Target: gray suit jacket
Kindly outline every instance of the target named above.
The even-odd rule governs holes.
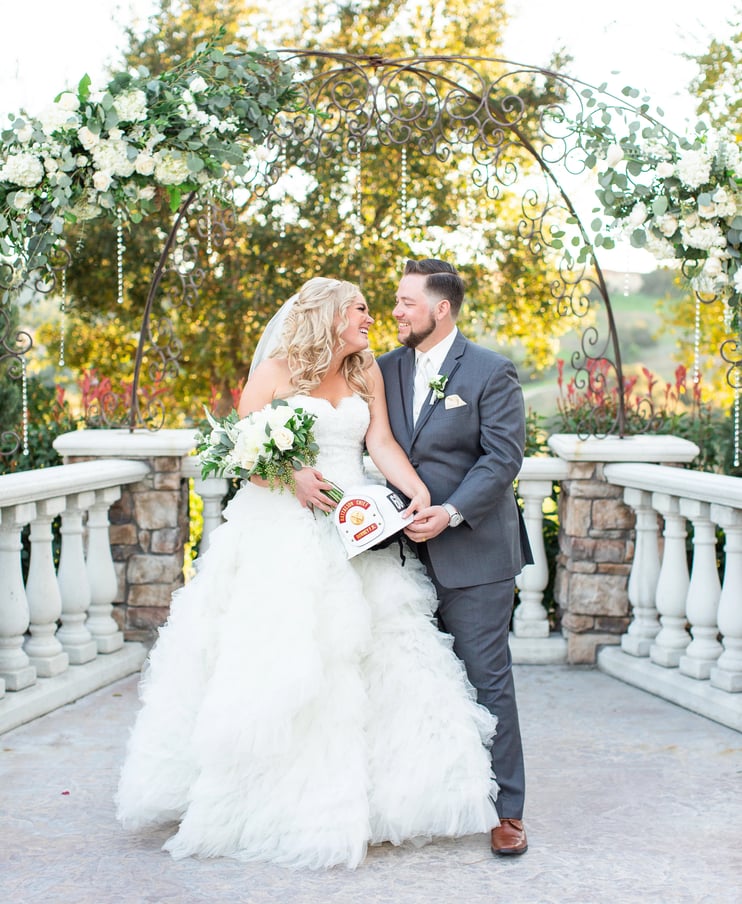
[[[458,335],[440,371],[448,377],[444,396],[456,395],[467,404],[448,408],[443,398],[430,405],[426,399],[416,425],[412,420],[415,351],[402,346],[378,359],[384,378],[391,426],[395,437],[429,489],[433,505],[450,501],[466,519],[458,528],[449,528],[426,545],[438,581],[445,587],[463,587],[513,578],[532,559],[525,529],[513,490],[513,482],[521,468],[525,439],[525,421],[523,395],[514,365],[506,358]]]

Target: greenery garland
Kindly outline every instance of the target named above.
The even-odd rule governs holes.
[[[63,91],[40,116],[10,115],[10,124],[0,134],[0,286],[7,291],[21,287],[31,271],[45,268],[67,224],[103,216],[113,221],[137,223],[158,208],[164,192],[173,211],[179,208],[183,195],[223,179],[228,172],[242,174],[246,151],[266,138],[275,112],[292,107],[296,98],[291,67],[263,48],[248,52],[236,46],[219,47],[223,32],[198,47],[192,58],[155,77],[145,68],[116,74],[102,90],[94,87],[86,74],[75,91]]]

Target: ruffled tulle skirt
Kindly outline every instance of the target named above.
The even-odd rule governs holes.
[[[495,791],[488,749],[495,727],[493,717],[478,703],[447,637],[433,624],[434,592],[419,563],[409,556],[403,568],[397,548],[367,552],[348,562],[330,518],[312,515],[290,496],[247,485],[235,496],[198,567],[196,576],[173,596],[171,615],[150,655],[141,682],[142,706],[131,735],[117,795],[118,817],[128,829],[175,821],[180,827],[164,846],[174,856],[224,856],[316,868],[341,864],[356,867],[370,844],[485,832],[498,822],[490,796]]]

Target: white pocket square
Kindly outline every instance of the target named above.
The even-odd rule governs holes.
[[[449,409],[461,407],[468,405],[459,395],[453,394],[445,397],[444,404],[445,409]]]

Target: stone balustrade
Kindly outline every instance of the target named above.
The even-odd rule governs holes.
[[[0,731],[7,730],[136,670],[144,659],[145,649],[140,643],[125,643],[123,631],[112,615],[117,586],[109,535],[109,509],[122,495],[122,489],[142,481],[150,471],[147,465],[137,462],[100,460],[0,476]],[[60,517],[61,546],[57,570],[54,563],[52,521]],[[24,584],[22,565],[22,532],[27,525],[30,551],[27,578]]]
[[[521,663],[595,663],[605,670],[732,726],[741,727],[742,683],[742,537],[740,481],[667,466],[690,460],[698,453],[694,445],[668,436],[584,440],[574,436],[554,436],[549,440],[556,457],[526,459],[516,484],[535,560],[516,578],[519,594],[511,636],[513,659]],[[83,431],[59,437],[55,444],[68,463],[61,467],[0,477],[0,695],[0,731],[36,716],[103,684],[79,677],[129,651],[128,673],[140,667],[145,648],[136,640],[151,641],[167,615],[171,594],[183,582],[184,546],[189,532],[188,481],[203,501],[203,552],[220,521],[227,480],[202,480],[193,456],[193,431],[167,430],[152,434],[142,431]],[[560,530],[554,594],[559,607],[560,631],[551,630],[543,600],[551,566],[543,541],[544,504],[557,486]],[[28,524],[31,560],[25,585],[21,567],[21,530]],[[722,582],[716,568],[715,532],[723,532],[726,564]],[[56,575],[52,545],[52,522],[61,518],[61,552]],[[690,570],[686,558],[688,523],[693,527],[693,556]]]
[[[612,675],[742,731],[742,479],[647,464],[613,464],[605,466],[605,479],[622,492],[625,503],[636,513],[636,546],[627,590],[633,615],[618,647],[602,649],[598,657],[599,666]],[[724,565],[722,581],[717,566],[717,532],[723,537]],[[692,534],[689,570],[687,537]]]

